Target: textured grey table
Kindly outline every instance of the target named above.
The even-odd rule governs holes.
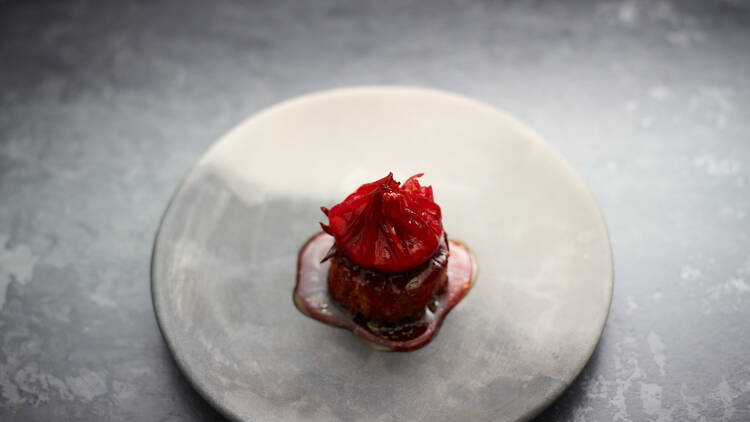
[[[539,420],[750,420],[750,75],[750,4],[741,1],[673,2],[437,2],[305,3],[183,2],[166,4],[84,2],[50,3],[2,1],[0,7],[0,420],[203,420],[220,418],[191,388],[174,365],[155,323],[149,291],[149,265],[153,235],[171,194],[194,161],[223,133],[256,110],[291,96],[336,86],[386,83],[429,86],[461,93],[501,107],[537,130],[566,155],[588,181],[609,223],[616,265],[615,293],[609,320],[598,349],[578,380]]]

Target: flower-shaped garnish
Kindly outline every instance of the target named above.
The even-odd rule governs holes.
[[[391,172],[385,178],[361,186],[343,201],[330,209],[322,208],[329,220],[328,226],[321,223],[323,230],[335,238],[335,245],[353,262],[365,268],[385,272],[398,272],[412,269],[425,262],[436,253],[443,232],[440,207],[434,202],[431,186],[420,186],[418,179],[422,174],[413,175],[402,184],[394,180]]]

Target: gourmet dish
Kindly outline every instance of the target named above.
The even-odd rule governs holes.
[[[423,174],[413,175],[402,184],[396,181],[391,173],[381,179],[361,186],[340,203],[329,209],[321,207],[329,222],[321,225],[324,231],[309,239],[300,252],[294,298],[296,306],[306,315],[329,324],[348,329],[377,348],[404,351],[420,348],[431,340],[439,328],[445,315],[455,306],[470,288],[476,271],[476,265],[468,248],[457,241],[449,240],[442,226],[441,209],[434,201],[432,186],[421,186],[418,180]]]

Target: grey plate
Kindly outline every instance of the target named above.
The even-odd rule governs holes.
[[[299,97],[265,110],[235,128],[205,154],[178,189],[163,219],[155,245],[152,264],[152,292],[158,322],[175,360],[196,389],[225,415],[235,420],[279,421],[298,420],[438,421],[445,420],[512,421],[530,419],[564,391],[584,366],[599,339],[608,313],[613,284],[611,249],[605,225],[595,201],[579,175],[557,151],[530,130],[496,109],[453,94],[416,88],[368,87],[336,90]],[[298,248],[318,229],[319,205],[332,205],[362,183],[384,176],[391,169],[400,180],[424,170],[423,182],[434,186],[436,201],[442,206],[446,232],[473,247],[481,270],[474,288],[446,319],[438,336],[427,347],[411,353],[378,353],[349,333],[306,318],[296,310],[291,300]]]

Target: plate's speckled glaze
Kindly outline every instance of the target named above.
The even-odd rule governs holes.
[[[603,217],[583,181],[560,154],[529,129],[494,108],[452,94],[416,88],[368,87],[322,92],[287,101],[254,116],[227,134],[198,162],[175,195],[165,215],[154,248],[152,272],[153,297],[159,325],[177,362],[199,392],[223,413],[236,420],[422,420],[427,421],[458,420],[516,421],[531,418],[562,392],[581,370],[597,343],[609,309],[613,283],[611,250]],[[335,329],[300,315],[291,301],[298,249],[316,230],[320,206],[336,202],[363,181],[373,180],[391,169],[400,178],[423,170],[443,211],[446,230],[472,247],[481,268],[478,282],[467,297],[452,311],[434,341],[416,352],[396,354],[377,352],[345,330]]]

